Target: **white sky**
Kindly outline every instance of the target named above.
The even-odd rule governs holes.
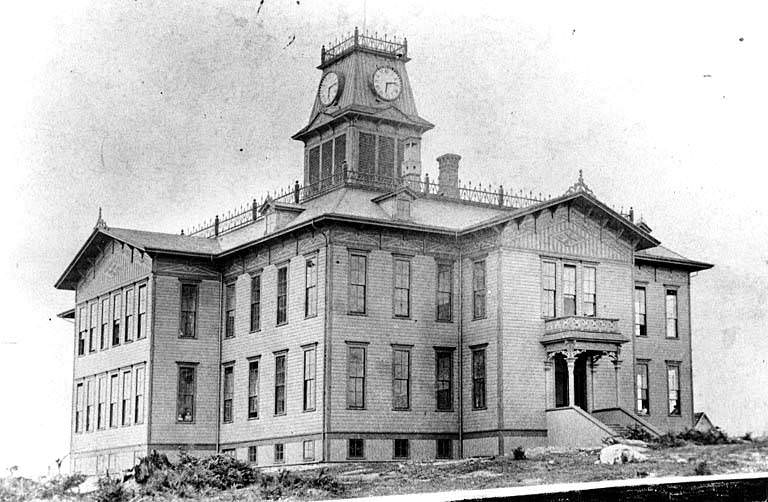
[[[687,256],[717,264],[693,280],[695,410],[706,412],[730,432],[768,432],[768,213],[765,202],[765,119],[768,115],[767,15],[757,3],[651,2],[632,4],[576,2],[424,2],[368,0],[365,18],[369,30],[409,37],[409,75],[421,115],[438,126],[424,137],[422,157],[426,173],[436,176],[435,156],[451,151],[462,155],[461,180],[555,194],[563,192],[583,169],[586,180],[600,199],[617,206],[633,206],[664,244]],[[68,451],[71,384],[72,327],[54,315],[73,306],[74,294],[55,290],[53,284],[90,233],[101,205],[109,225],[174,232],[289,184],[301,176],[302,146],[289,137],[306,124],[317,84],[320,46],[363,23],[363,1],[267,0],[257,16],[258,0],[216,2],[72,1],[9,2],[0,29],[4,57],[1,150],[6,243],[1,252],[5,328],[0,334],[0,470],[17,463],[25,472],[39,472]]]

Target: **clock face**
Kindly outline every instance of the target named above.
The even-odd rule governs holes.
[[[322,77],[318,91],[319,98],[322,105],[327,106],[333,103],[337,98],[340,93],[342,85],[342,81],[338,74],[334,72],[328,72]]]
[[[390,67],[379,67],[374,73],[372,79],[373,88],[376,94],[381,98],[388,101],[396,99],[400,95],[402,88],[402,81],[400,76],[397,71]]]

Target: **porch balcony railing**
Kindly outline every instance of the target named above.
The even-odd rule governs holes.
[[[607,344],[613,346],[628,341],[620,332],[618,319],[573,315],[544,320],[544,330],[541,342],[545,345],[550,345],[572,340],[586,343],[585,347],[598,349],[600,345]]]

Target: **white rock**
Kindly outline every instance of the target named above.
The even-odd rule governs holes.
[[[643,462],[647,461],[647,456],[642,453],[642,449],[634,446],[622,444],[618,444],[605,447],[601,450],[599,459],[601,464],[606,464],[610,465],[617,464],[621,464],[631,462]]]

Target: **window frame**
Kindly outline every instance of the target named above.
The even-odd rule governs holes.
[[[248,462],[252,464],[258,465],[258,446],[256,445],[249,445],[247,450],[248,456]]]
[[[681,362],[677,361],[667,361],[666,366],[667,405],[668,416],[673,417],[682,417],[682,407],[681,396],[682,398],[680,375]],[[677,410],[675,411],[672,407],[672,389],[670,383],[670,370],[674,370],[676,381],[676,398]]]
[[[436,269],[436,313],[435,318],[437,322],[453,322],[453,272],[454,264],[447,262],[437,262]],[[448,287],[446,292],[445,286],[441,281],[441,268],[443,271],[447,270],[447,276]],[[447,316],[441,316],[441,305],[447,306]],[[442,295],[447,295],[447,301],[441,303],[441,297],[445,297]]]
[[[87,319],[88,306],[85,304],[79,308],[78,324],[79,322],[78,330],[78,334],[76,350],[78,358],[87,354],[87,346],[86,342],[88,329],[88,317]]]
[[[112,321],[111,344],[112,348],[121,344],[121,330],[120,330],[123,311],[122,307],[123,299],[122,290],[112,295]]]
[[[541,277],[542,299],[542,317],[547,318],[556,318],[558,314],[557,301],[557,262],[550,260],[542,260]],[[549,267],[551,267],[552,275],[548,274]],[[551,277],[551,288],[549,281]]]
[[[233,423],[234,419],[234,384],[235,386],[234,371],[235,367],[234,363],[226,363],[222,365],[222,423]]]
[[[283,416],[287,414],[287,350],[285,350],[274,353],[275,368],[274,391],[274,416]],[[278,361],[282,361],[282,368],[278,365]],[[279,395],[279,390],[282,390],[282,396]],[[282,408],[278,407],[281,403]]]
[[[250,287],[250,306],[249,329],[251,333],[260,331],[261,325],[261,295],[262,297],[261,270],[251,276]]]
[[[670,286],[665,286],[665,339],[680,339],[679,328],[679,308],[678,289]],[[670,298],[674,298],[674,317],[670,317]],[[670,321],[674,321],[674,334],[670,336]]]
[[[139,366],[135,368],[133,379],[134,394],[133,395],[133,424],[143,424],[145,412],[144,409],[144,390],[146,383],[146,370],[144,366]]]
[[[199,283],[191,281],[182,281],[180,285],[179,296],[180,294],[180,305],[179,328],[178,338],[183,339],[197,339],[197,332],[199,305]],[[185,289],[189,290],[191,288],[194,293],[192,310],[185,309]],[[186,330],[187,326],[187,317],[191,314],[192,318],[192,325],[191,334],[187,334]]]
[[[109,346],[109,339],[110,303],[111,295],[108,295],[100,300],[101,310],[101,316],[99,346],[99,350],[106,350]]]
[[[347,358],[346,399],[347,409],[352,410],[362,410],[366,409],[367,351],[367,344],[347,342]],[[362,354],[361,371],[361,375],[352,374],[351,370],[352,354],[353,350],[360,350]],[[360,405],[357,404],[357,384],[358,379],[361,383],[360,388]],[[352,391],[355,398],[353,402],[350,401],[350,382],[354,382]]]
[[[472,274],[472,320],[485,319],[487,316],[487,266],[485,258],[473,261]],[[478,270],[482,270],[482,287],[479,287]],[[480,302],[482,299],[482,305]]]
[[[120,427],[132,425],[132,397],[131,392],[133,379],[131,370],[129,369],[121,372],[121,417]]]
[[[347,460],[358,460],[365,459],[365,440],[362,438],[348,438],[347,443]],[[353,445],[359,445],[359,448],[353,447]]]
[[[123,337],[124,344],[133,342],[133,323],[135,315],[136,307],[135,303],[136,299],[135,287],[133,285],[125,290],[125,304],[124,302],[125,327]]]
[[[411,407],[411,387],[412,357],[411,359],[412,346],[392,345],[392,411],[410,411]],[[405,405],[398,405],[397,394],[398,383],[405,382]],[[398,354],[405,354],[405,377],[398,373]],[[399,365],[404,366],[401,362]]]
[[[436,441],[436,452],[435,459],[453,459],[453,440],[449,438],[437,438]],[[447,445],[447,454],[441,454],[441,444]]]
[[[634,290],[635,294],[634,303],[635,307],[634,318],[634,334],[638,337],[648,337],[647,328],[647,288],[643,285],[636,285]],[[639,301],[638,296],[638,292],[642,292],[642,302]]]
[[[288,324],[288,314],[289,274],[289,262],[285,262],[276,266],[276,326],[282,326]],[[281,274],[285,275],[281,282]]]
[[[562,282],[562,316],[578,316],[578,268],[576,264],[570,263],[563,263]],[[571,282],[568,276],[571,270],[573,274],[573,281]],[[573,303],[572,304],[573,312],[569,312],[570,299]],[[572,289],[568,287],[572,285]]]
[[[317,317],[318,313],[318,253],[315,252],[305,257],[305,296],[304,300],[305,314],[305,318]]]
[[[406,460],[410,458],[410,442],[408,438],[393,438],[393,459],[398,460]]]
[[[106,374],[102,374],[97,377],[97,395],[96,430],[105,430],[107,423],[106,410],[107,412],[107,389],[106,385],[107,381]]]
[[[284,443],[274,443],[274,464],[281,464],[285,463],[285,452]]]
[[[117,428],[119,425],[119,412],[121,396],[120,389],[120,375],[119,371],[114,373],[110,374],[110,385],[109,408],[109,428]]]
[[[236,282],[232,281],[225,284],[224,319],[225,324],[224,339],[230,339],[235,337],[235,325],[236,317],[237,293]]]
[[[249,420],[255,420],[259,418],[260,378],[260,356],[248,359],[248,400],[247,407]],[[252,405],[255,400],[255,407]],[[255,380],[253,377],[255,372]],[[255,412],[251,409],[255,408]]]
[[[435,410],[439,412],[450,412],[454,411],[454,403],[453,394],[454,390],[453,377],[453,355],[455,351],[453,348],[439,348],[435,347]],[[447,356],[448,363],[448,380],[441,379],[440,368],[440,359]],[[444,392],[447,390],[447,406],[441,406],[440,391]],[[444,390],[443,383],[447,381],[448,388]]]
[[[148,327],[146,320],[148,304],[147,291],[147,283],[138,285],[136,294],[137,298],[137,331],[136,340],[140,340],[146,338],[148,334]]]
[[[89,305],[89,311],[90,317],[88,341],[88,353],[96,353],[95,341],[96,331],[98,328],[98,309],[99,305],[98,301],[92,301]]]
[[[75,395],[73,400],[74,406],[74,433],[78,434],[84,432],[83,423],[85,396],[85,381],[81,381],[75,383]]]
[[[176,424],[195,424],[196,406],[197,382],[197,371],[198,363],[184,362],[177,362],[177,387],[176,398],[177,402],[176,411]],[[182,371],[190,371],[192,376],[190,385],[191,387],[191,392],[187,394],[182,394]],[[182,397],[191,396],[191,410],[189,411],[190,417],[189,421],[183,418],[182,409]]]
[[[316,348],[317,344],[312,344],[303,348],[303,383],[302,390],[303,412],[309,412],[316,411],[316,380],[317,358],[317,352]],[[309,357],[310,366],[308,369],[308,357]]]
[[[650,361],[646,360],[637,360],[635,364],[635,380],[634,384],[635,406],[635,414],[642,416],[651,416],[650,401],[650,388],[649,384],[650,376]],[[647,404],[644,411],[642,407],[643,404]],[[645,394],[644,399],[642,394],[644,390]],[[641,367],[643,370],[641,373]]]
[[[93,432],[95,428],[94,425],[93,415],[94,399],[94,378],[90,378],[86,380],[86,404],[85,423],[84,432]]]
[[[582,309],[582,315],[586,317],[597,317],[597,267],[587,265],[582,267],[582,299],[581,303]],[[589,313],[589,306],[591,306],[592,313]],[[587,287],[591,285],[591,290]],[[591,295],[591,301],[588,301],[590,297]],[[587,280],[591,277],[591,280]]]
[[[398,255],[394,255],[393,258],[393,317],[398,318],[407,319],[411,317],[411,283],[412,279],[411,262],[411,258],[406,256]],[[405,263],[405,274],[407,274],[407,284],[402,284],[403,272],[397,268]],[[405,297],[405,311],[400,310],[403,304],[400,297],[404,291]]]
[[[478,347],[470,348],[472,352],[471,374],[472,378],[472,410],[487,410],[487,345]],[[476,375],[476,365],[480,360],[482,356],[482,376]]]
[[[354,251],[350,250],[348,256],[348,284],[347,307],[348,314],[355,315],[367,315],[367,281],[368,277],[367,273],[368,257],[368,252]],[[353,260],[357,263],[362,259],[362,282],[359,281],[360,271],[356,269],[358,282],[353,282],[353,268],[352,266]],[[355,310],[353,306],[352,298],[357,296],[357,288],[361,288],[362,292],[362,306],[360,309],[355,300]]]
[[[302,457],[304,461],[315,461],[315,440],[304,440],[302,443]],[[308,448],[311,444],[311,451],[308,455]]]

